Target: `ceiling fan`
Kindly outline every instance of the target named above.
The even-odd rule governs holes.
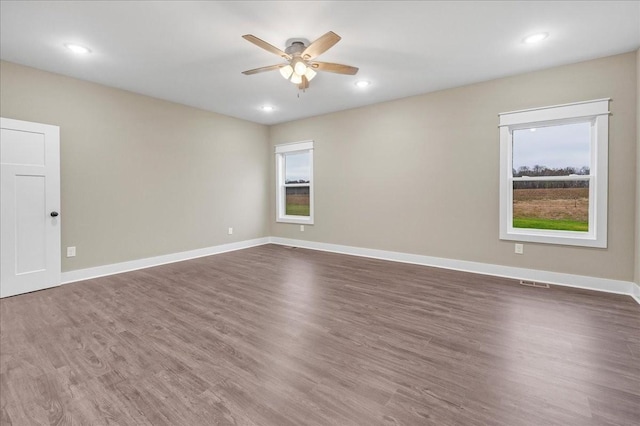
[[[283,77],[296,85],[303,90],[309,87],[309,81],[315,77],[317,71],[326,71],[341,74],[354,75],[358,72],[358,68],[341,64],[315,61],[314,59],[326,51],[340,41],[341,37],[330,31],[308,45],[303,41],[298,39],[292,41],[288,47],[283,51],[276,47],[254,36],[249,34],[242,36],[246,40],[270,52],[279,55],[288,62],[244,71],[243,74],[250,75],[278,69]]]

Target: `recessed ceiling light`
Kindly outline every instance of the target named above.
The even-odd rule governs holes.
[[[264,105],[260,107],[261,110],[266,112],[270,112],[274,110],[274,107],[270,105]]]
[[[66,47],[73,52],[79,54],[87,54],[91,52],[92,51],[88,48],[80,45],[69,43],[65,44],[65,48]]]
[[[362,80],[358,80],[360,81],[356,81],[355,84],[357,87],[362,88],[368,87],[371,83],[370,81]]]
[[[547,38],[550,35],[547,33],[537,33],[526,37],[523,41],[524,43],[529,44],[536,43],[541,41]]]

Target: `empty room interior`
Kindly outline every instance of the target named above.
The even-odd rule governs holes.
[[[1,227],[0,322],[0,425],[364,425],[632,426],[640,424],[640,1],[260,1],[4,1],[0,2]]]

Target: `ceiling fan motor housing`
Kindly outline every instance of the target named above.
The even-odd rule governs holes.
[[[288,46],[285,50],[285,54],[286,53],[292,56],[298,56],[302,54],[306,47],[304,40],[300,39],[291,39],[288,43],[287,42]]]

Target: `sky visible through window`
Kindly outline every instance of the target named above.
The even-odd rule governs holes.
[[[590,122],[536,128],[533,132],[530,128],[513,131],[513,168],[518,171],[522,166],[532,169],[536,166],[542,166],[552,169],[561,169],[573,166],[578,171],[581,167],[590,167]]]
[[[302,152],[298,153],[287,154],[285,157],[285,183],[296,181],[310,182],[310,152]]]

